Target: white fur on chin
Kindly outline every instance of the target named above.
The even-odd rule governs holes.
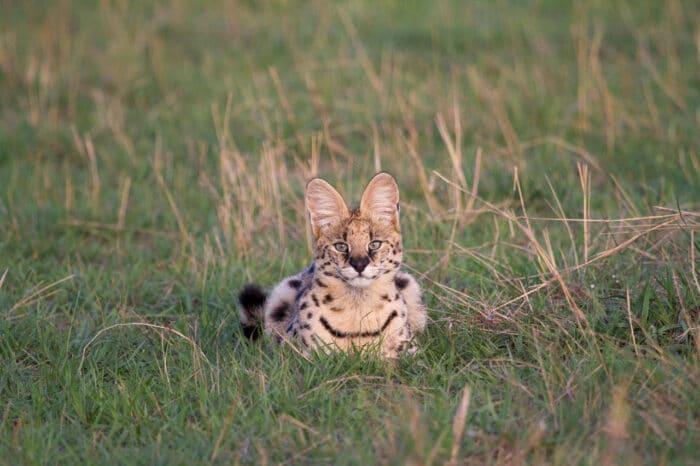
[[[350,286],[358,288],[368,288],[374,281],[378,274],[377,268],[369,264],[362,273],[358,273],[353,267],[347,267],[342,270],[342,275],[345,280]]]
[[[373,279],[367,277],[361,276],[360,277],[359,275],[347,281],[349,282],[347,283],[354,287],[365,288],[369,286],[373,281]]]

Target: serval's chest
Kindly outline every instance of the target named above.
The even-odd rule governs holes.
[[[316,276],[308,290],[299,294],[296,300],[297,317],[289,330],[298,335],[304,344],[323,347],[346,349],[376,345],[381,349],[382,355],[391,356],[399,353],[412,335],[407,318],[407,305],[391,279],[382,281],[367,289],[354,289],[341,284],[335,284]]]

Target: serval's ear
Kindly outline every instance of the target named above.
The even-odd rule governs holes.
[[[360,211],[364,216],[368,216],[375,220],[392,223],[399,230],[399,192],[397,184],[394,178],[389,173],[381,172],[373,177],[365,189],[360,202]]]
[[[328,226],[338,223],[349,216],[349,211],[341,195],[327,182],[319,178],[310,180],[306,187],[306,207],[310,217],[314,238],[318,238],[321,231]]]

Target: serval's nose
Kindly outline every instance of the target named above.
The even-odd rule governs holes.
[[[360,256],[362,257],[351,257],[349,262],[352,267],[359,273],[357,274],[361,274],[368,264],[369,262],[369,258],[365,256]]]

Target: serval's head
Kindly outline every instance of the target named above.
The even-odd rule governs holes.
[[[365,189],[358,208],[349,209],[343,198],[330,184],[319,178],[311,180],[306,187],[306,204],[316,245],[315,250],[315,265],[320,274],[340,279],[352,287],[367,287],[382,277],[393,278],[401,263],[402,257],[402,249],[399,220],[399,194],[398,187],[393,177],[387,173],[379,173],[373,177]]]

